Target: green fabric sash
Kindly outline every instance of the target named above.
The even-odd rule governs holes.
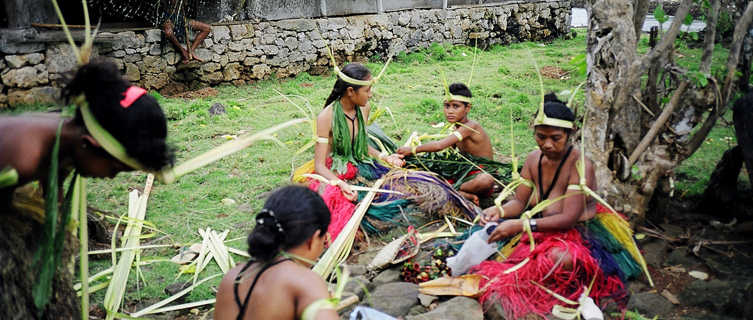
[[[457,189],[464,183],[472,179],[475,175],[470,173],[477,170],[475,165],[483,167],[486,172],[490,174],[496,179],[506,183],[511,180],[512,171],[511,164],[499,162],[481,157],[477,157],[472,155],[448,149],[438,152],[426,153],[415,156],[405,157],[406,168],[430,171],[438,174],[444,178],[454,180],[453,187]]]
[[[333,109],[332,129],[333,139],[333,146],[332,157],[333,161],[331,169],[341,174],[347,172],[347,163],[350,162],[356,165],[360,163],[366,163],[371,164],[373,163],[368,154],[368,147],[365,124],[360,107],[356,107],[356,120],[358,124],[358,129],[352,144],[350,130],[342,106],[339,100],[332,105]]]

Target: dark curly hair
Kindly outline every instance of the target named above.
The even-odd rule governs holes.
[[[451,94],[456,95],[464,96],[465,97],[472,98],[472,94],[470,90],[465,84],[461,83],[453,83],[448,88]],[[462,103],[467,106],[468,105],[467,101]]]
[[[127,108],[121,107],[120,102],[124,96],[124,92],[132,85],[123,78],[114,63],[104,59],[97,59],[79,68],[74,76],[63,90],[63,98],[68,101],[83,93],[90,107],[92,114],[107,131],[124,146],[128,155],[136,159],[148,170],[158,170],[168,165],[172,165],[174,161],[173,150],[166,144],[167,132],[166,118],[159,104],[153,96],[146,94],[137,99]],[[75,123],[85,128],[80,110],[77,109],[74,119]]]

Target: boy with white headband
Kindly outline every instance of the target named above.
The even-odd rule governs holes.
[[[493,160],[493,151],[490,138],[479,123],[468,118],[472,105],[471,101],[472,93],[466,85],[461,83],[453,83],[448,88],[449,93],[444,104],[443,112],[447,121],[454,124],[454,130],[445,138],[413,147],[407,146],[399,148],[396,153],[403,156],[408,156],[424,152],[437,152],[448,148],[455,147],[462,153],[468,154],[477,157]],[[461,184],[458,190],[468,199],[478,204],[479,196],[487,196],[494,188],[494,178],[490,175],[474,169],[465,176],[473,178]],[[455,180],[459,177],[444,177],[446,179]]]

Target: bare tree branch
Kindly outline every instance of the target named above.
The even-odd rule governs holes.
[[[717,104],[717,108],[710,112],[700,129],[695,133],[685,145],[682,151],[684,159],[693,154],[701,145],[715,125],[720,115],[726,112],[726,107],[720,103],[721,98],[721,93],[718,88],[719,86],[715,78],[711,78],[711,83],[715,86],[717,98],[716,100]]]
[[[668,105],[664,107],[661,113],[648,132],[642,139],[637,147],[631,154],[628,160],[628,167],[632,167],[640,156],[652,142],[667,121],[668,121],[674,110],[680,103],[681,98],[688,86],[688,82],[683,80],[675,91]]]
[[[692,3],[692,0],[683,0],[676,12],[676,14],[670,27],[662,37],[660,43],[644,57],[642,61],[643,67],[642,69],[644,69],[657,59],[671,47],[673,46],[676,38],[679,33],[685,17],[689,12],[690,7]]]
[[[734,31],[732,43],[730,47],[727,68],[728,72],[723,84],[722,93],[723,91],[722,101],[724,106],[723,108],[726,112],[726,107],[729,103],[732,97],[733,85],[734,87],[733,80],[736,72],[744,36],[747,31],[753,17],[753,1],[747,3],[748,4],[743,14],[737,24]]]
[[[622,107],[631,102],[631,98],[635,91],[640,89],[642,75],[647,69],[653,66],[670,52],[679,31],[685,17],[688,13],[693,0],[683,0],[669,29],[662,37],[660,43],[640,59],[636,59],[628,68],[623,80],[621,80],[620,88],[615,95],[614,101],[614,105]],[[628,150],[632,149],[635,144],[632,145],[626,142],[626,146]],[[653,78],[654,82],[657,79]]]
[[[640,41],[640,36],[642,32],[642,28],[645,21],[646,16],[648,12],[649,4],[649,0],[637,0],[634,4],[634,13],[633,18],[636,37],[636,41]]]
[[[704,45],[704,51],[702,56],[701,63],[699,69],[701,73],[705,74],[709,74],[715,43],[716,28],[718,21],[718,17],[721,4],[720,5],[720,0],[713,0],[708,17],[705,34]]]

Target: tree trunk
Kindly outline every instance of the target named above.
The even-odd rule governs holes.
[[[586,90],[586,107],[588,111],[584,129],[585,137],[584,150],[594,162],[599,191],[618,211],[643,218],[649,202],[660,180],[672,175],[673,169],[695,152],[716,122],[727,110],[735,86],[732,82],[741,44],[733,42],[728,59],[726,78],[719,80],[709,79],[708,84],[702,87],[672,61],[675,40],[685,16],[689,11],[693,0],[683,0],[670,27],[661,37],[661,41],[644,56],[636,54],[637,35],[636,23],[642,19],[629,19],[637,12],[642,12],[642,8],[634,8],[631,0],[590,0],[588,4],[589,16],[589,28],[587,36],[587,54],[588,72]],[[753,16],[753,6],[750,2],[744,13],[737,22],[734,38],[742,42],[742,37]],[[662,97],[672,97],[660,110],[653,104]],[[709,70],[710,58],[701,61],[700,70]],[[706,51],[713,49],[713,37],[707,37]],[[644,78],[645,73],[652,70],[655,74]],[[718,10],[709,12],[714,20]],[[705,58],[711,52],[704,52]],[[718,0],[713,4],[718,8]]]
[[[639,35],[641,33],[644,22],[649,9],[649,0],[636,0],[634,4],[634,11],[633,15],[635,35]]]
[[[717,164],[710,178],[699,207],[703,210],[726,218],[734,215],[731,209],[738,195],[737,182],[743,163],[742,146],[735,146],[724,153],[721,160]]]
[[[633,213],[640,207],[644,197],[636,194],[636,187],[619,183],[609,165],[610,161],[614,169],[619,167],[619,162],[624,162],[627,152],[636,146],[640,138],[640,129],[633,126],[641,123],[639,118],[642,112],[634,101],[619,105],[614,102],[621,89],[633,93],[639,86],[626,76],[637,58],[636,49],[636,33],[633,19],[624,19],[633,16],[634,10],[630,1],[620,0],[590,0],[589,5],[589,26],[587,38],[588,81],[586,88],[586,107],[588,111],[585,130],[585,149],[587,154],[595,164],[596,175],[600,192],[608,195],[607,201],[616,204],[617,210]],[[634,199],[629,204],[623,199]],[[634,124],[622,126],[629,123]]]
[[[735,106],[733,112],[733,118],[738,145],[741,149],[742,157],[747,171],[748,173],[749,181],[753,186],[753,92],[749,92],[735,102]]]
[[[78,299],[72,287],[72,264],[73,250],[76,246],[75,238],[68,233],[61,260],[67,263],[58,267],[53,283],[53,291],[51,299],[43,313],[37,312],[32,294],[32,289],[37,277],[37,267],[33,263],[34,255],[41,240],[42,223],[31,217],[43,215],[42,199],[38,198],[32,206],[26,207],[23,211],[5,208],[0,203],[0,315],[5,319],[75,319],[80,317]]]

